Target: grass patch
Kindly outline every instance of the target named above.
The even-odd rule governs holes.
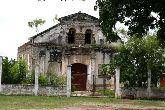
[[[123,99],[105,98],[100,98],[82,97],[69,97],[71,98],[63,97],[59,97],[61,96],[55,97],[37,96],[38,97],[34,96],[0,96],[0,110],[10,110],[27,109],[52,109],[59,108],[67,106],[71,106],[88,105],[98,105],[115,104],[128,104],[140,106],[149,106],[151,105],[157,107],[164,107],[165,109],[165,103],[164,101],[160,101],[142,100],[127,100]]]
[[[105,90],[99,90],[95,91],[102,95],[108,96],[112,98],[116,97],[115,96],[115,92],[112,90],[107,89]]]

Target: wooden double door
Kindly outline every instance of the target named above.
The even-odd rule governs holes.
[[[87,75],[87,66],[83,64],[79,63],[74,63],[73,65],[72,63],[71,72],[72,77],[70,78],[72,78],[71,81],[72,87],[72,91],[85,91],[86,89]]]

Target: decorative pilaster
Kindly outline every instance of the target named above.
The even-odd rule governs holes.
[[[91,76],[92,78],[91,71],[91,62],[87,67],[87,83],[86,88],[87,86],[87,91],[93,90],[92,89],[92,85],[91,87],[92,83],[92,79]]]
[[[115,97],[117,98],[121,96],[120,89],[120,68],[118,66],[115,70],[116,72],[115,76],[116,80],[116,83],[115,88],[116,86],[115,93]]]
[[[90,71],[91,69],[90,77],[91,75],[90,79],[91,83],[90,81],[92,88],[93,94],[94,94],[96,87],[95,89],[96,83],[96,54],[94,53],[92,53],[91,60],[91,67]]]
[[[38,94],[38,80],[39,70],[39,66],[37,64],[35,67],[35,82],[34,93],[36,97]]]
[[[71,95],[71,65],[68,65],[67,68],[67,97],[70,97]]]

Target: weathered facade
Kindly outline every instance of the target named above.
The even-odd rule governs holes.
[[[103,87],[103,79],[98,75],[100,74],[99,69],[100,65],[109,63],[111,57],[113,53],[113,50],[110,45],[105,42],[105,38],[102,33],[99,23],[98,19],[94,17],[84,13],[79,12],[77,13],[60,18],[58,24],[34,36],[30,38],[30,41],[23,45],[18,48],[18,58],[22,57],[27,61],[30,71],[36,66],[34,65],[39,65],[41,75],[42,74],[52,74],[65,75],[67,71],[67,65],[72,65],[71,69],[72,73],[72,87],[75,87],[79,91],[92,90],[95,82],[96,87]],[[106,83],[108,87],[113,86],[112,79],[110,80],[107,79]]]

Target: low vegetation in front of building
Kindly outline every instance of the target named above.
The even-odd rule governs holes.
[[[66,85],[66,77],[63,75],[59,76],[55,74],[53,74],[49,76],[47,76],[43,74],[44,75],[40,75],[39,78],[39,84],[43,86],[50,85],[55,86],[62,85]]]
[[[96,92],[104,96],[107,96],[113,98],[115,97],[115,91],[114,90],[106,89],[104,90],[97,90]]]
[[[27,62],[23,59],[19,59],[18,61],[11,59],[10,61],[6,56],[4,59],[3,57],[2,74],[2,84],[34,84],[35,80],[35,74],[34,70],[30,71],[28,71],[28,69]],[[43,86],[49,85],[54,86],[62,85],[66,85],[66,77],[62,75],[60,76],[54,73],[53,75],[52,73],[48,75],[45,74],[47,73],[42,73],[44,74],[40,74],[38,80],[39,80],[39,84]]]
[[[17,61],[12,59],[10,61],[6,56],[4,59],[3,57],[2,68],[2,84],[22,84],[27,83],[28,79],[26,76],[28,75],[28,68],[25,60],[21,59]]]

